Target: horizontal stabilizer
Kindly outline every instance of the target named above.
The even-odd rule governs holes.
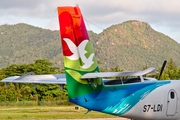
[[[3,79],[1,82],[5,82],[20,83],[39,83],[54,84],[66,84],[66,79],[65,74],[60,74],[44,75],[33,75],[30,73],[28,73],[22,76],[14,76]]]
[[[82,76],[81,79],[96,78],[111,77],[115,77],[130,76],[140,76],[148,74],[157,74],[157,72],[155,68],[151,67],[145,70],[141,71],[126,72],[106,72],[92,73],[88,73]]]

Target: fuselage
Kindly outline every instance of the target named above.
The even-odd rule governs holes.
[[[123,116],[132,118],[140,120],[147,120],[145,119],[154,120],[179,120],[180,118],[180,113],[179,115],[180,108],[179,104],[180,102],[179,98],[180,94],[180,81],[176,80],[172,80],[167,84],[163,85],[157,88],[150,93],[143,99],[138,102],[132,109],[125,114]],[[162,81],[158,81],[156,82],[160,82]],[[163,80],[162,82],[164,82]]]
[[[166,81],[155,81],[141,82],[128,84],[114,85],[104,86],[104,87],[101,92],[98,92],[77,97],[76,99],[71,99],[70,101],[77,104],[82,106],[90,110],[93,110],[102,112],[118,116],[122,116],[124,117],[131,118],[139,120],[177,120],[180,118],[180,114],[177,114],[180,110],[178,103],[180,103],[178,96],[180,96],[180,81],[176,80],[169,81],[164,80]]]

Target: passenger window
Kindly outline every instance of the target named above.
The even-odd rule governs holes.
[[[174,91],[173,93],[171,90],[170,95],[171,99],[174,99],[175,97]]]

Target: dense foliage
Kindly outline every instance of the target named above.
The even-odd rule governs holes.
[[[40,103],[39,101],[43,102],[44,101],[59,101],[59,104],[67,104],[67,92],[66,85],[63,90],[60,90],[60,86],[58,85],[44,84],[39,84],[34,88],[34,84],[26,84],[20,83],[22,84],[16,83],[11,83],[7,86],[6,87],[5,83],[1,83],[0,86],[0,102],[17,101],[36,101]],[[58,74],[62,73],[62,70],[60,70],[56,67],[53,67],[53,63],[45,59],[39,59],[30,64],[19,64],[21,65],[15,64],[11,65],[5,68],[0,69],[0,79],[2,79],[11,76],[19,76],[24,74],[28,72],[34,72],[37,74]],[[174,60],[170,59],[166,66],[166,67],[162,75],[161,79],[180,79],[180,70],[173,61]],[[117,66],[114,68],[110,68],[109,71],[124,71]],[[65,99],[66,103],[62,103]],[[158,78],[158,74],[157,76],[153,76],[157,78]],[[105,69],[101,69],[102,72]],[[146,66],[143,68],[142,69],[146,68]]]
[[[144,65],[151,66],[155,66],[160,67],[163,61],[172,58],[179,67],[180,65],[180,44],[179,44],[169,37],[152,29],[150,25],[146,23],[137,21],[128,21],[121,24],[113,25],[102,32],[103,33],[97,34],[89,30],[89,35],[92,42],[97,59],[101,61],[100,67],[106,69],[106,70],[118,66],[122,69],[127,70],[134,70],[141,69]],[[5,67],[12,64],[27,64],[31,63],[35,60],[45,58],[52,62],[56,66],[63,68],[61,49],[61,45],[59,37],[59,31],[53,31],[40,28],[32,26],[25,24],[18,24],[14,25],[0,25],[0,68]]]
[[[0,101],[56,101],[67,100],[67,92],[65,87],[64,90],[60,90],[60,86],[59,85],[43,84],[37,84],[35,88],[33,84],[26,84],[20,83],[22,84],[16,83],[11,83],[7,86],[6,87],[4,83],[1,83],[0,90]],[[20,64],[22,65],[14,64],[0,70],[0,79],[2,79],[11,76],[20,76],[28,72],[32,72],[32,71],[36,74],[57,74],[62,72],[57,67],[53,67],[53,63],[52,63],[45,59],[40,59],[35,61],[31,64]]]

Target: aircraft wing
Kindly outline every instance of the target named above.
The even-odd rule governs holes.
[[[36,83],[53,84],[66,84],[66,78],[65,74],[59,74],[43,75],[35,75],[33,74],[35,73],[32,72],[28,73],[22,76],[16,76],[8,77],[0,81],[3,82],[10,83],[8,82],[17,83]],[[92,73],[88,73],[82,76],[81,79],[96,78],[110,77],[114,77],[131,76],[140,76],[151,73],[153,74],[157,74],[157,70],[156,72],[155,68],[151,67],[152,68],[149,68],[145,70],[141,71],[125,72],[106,72]]]
[[[88,73],[82,76],[81,79],[96,78],[111,77],[115,77],[130,76],[140,76],[148,74],[157,74],[157,72],[155,68],[151,67],[145,70],[141,71],[126,72],[106,72],[92,73]]]
[[[10,83],[8,82],[17,83],[42,83],[46,84],[44,83],[49,84],[66,84],[66,79],[65,74],[59,74],[43,75],[35,75],[31,72],[32,73],[28,73],[22,76],[16,76],[8,77],[0,81],[3,82]]]

